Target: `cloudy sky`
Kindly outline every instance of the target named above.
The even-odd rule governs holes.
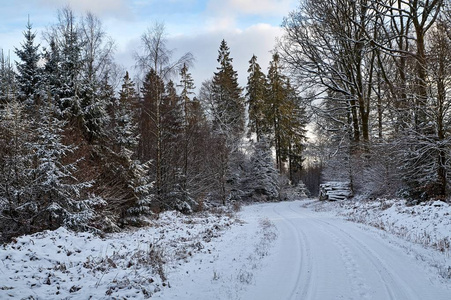
[[[246,84],[248,62],[253,54],[257,55],[260,65],[266,71],[276,37],[282,34],[280,26],[284,17],[297,6],[298,0],[22,0],[2,1],[0,13],[0,48],[7,54],[10,50],[11,57],[15,60],[14,47],[20,47],[28,16],[38,36],[37,42],[45,45],[41,32],[56,22],[57,10],[67,4],[79,15],[87,11],[92,12],[100,18],[107,33],[116,41],[116,61],[129,70],[134,64],[132,53],[139,48],[141,35],[156,22],[164,22],[168,36],[170,48],[177,49],[175,56],[190,51],[196,60],[192,73],[198,87],[202,81],[211,77],[217,66],[216,59],[220,41],[225,38],[230,48],[234,67],[238,71],[240,84]]]

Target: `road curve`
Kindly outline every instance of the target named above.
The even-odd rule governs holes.
[[[242,299],[290,299],[294,300],[365,299],[422,300],[426,299],[441,300],[451,300],[451,290],[430,279],[432,275],[418,264],[415,258],[410,256],[402,249],[390,243],[379,235],[357,224],[323,214],[316,213],[302,206],[300,201],[261,205],[261,213],[273,222],[278,232],[278,238],[272,253],[267,259],[267,263],[256,275],[255,284],[249,287]]]

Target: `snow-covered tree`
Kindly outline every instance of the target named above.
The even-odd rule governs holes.
[[[275,166],[275,162],[273,156],[270,145],[266,138],[262,137],[255,145],[252,145],[252,150],[250,153],[250,160],[240,184],[245,196],[246,197],[252,200],[274,201],[279,199],[279,193],[280,189],[279,184],[279,173]]]
[[[16,62],[17,71],[18,73],[16,77],[17,79],[19,91],[19,99],[25,102],[29,106],[34,104],[38,101],[42,91],[40,87],[42,83],[42,70],[38,65],[41,58],[39,51],[39,45],[35,45],[34,41],[37,34],[32,32],[32,26],[29,20],[26,27],[27,29],[24,33],[25,40],[20,49],[16,48],[15,53],[21,60]]]
[[[265,74],[261,70],[261,68],[257,61],[257,58],[254,54],[249,62],[248,74],[248,82],[246,88],[247,91],[246,96],[249,108],[249,121],[250,133],[255,133],[257,142],[261,139],[262,135],[267,131],[269,121],[266,117],[268,101],[266,101],[267,93],[267,83]]]
[[[275,149],[276,161],[277,166],[280,172],[283,172],[285,162],[288,162],[288,167],[289,179],[293,182],[298,180],[299,176],[294,177],[295,173],[299,173],[303,160],[302,153],[304,146],[306,132],[305,127],[308,121],[306,115],[304,106],[296,91],[291,85],[290,81],[284,73],[279,54],[274,52],[268,71],[268,92],[265,105],[267,108],[265,116],[267,121],[268,132],[270,132],[272,145]]]
[[[113,135],[115,138],[115,152],[122,153],[130,152],[127,156],[135,156],[136,154],[138,143],[138,131],[137,118],[135,115],[136,111],[132,108],[137,105],[138,97],[134,83],[129,76],[129,72],[126,72],[121,89],[119,92],[119,99],[113,99],[111,107],[113,117],[112,118],[112,127]]]
[[[52,66],[51,71],[56,71],[58,76],[55,83],[57,86],[52,88],[57,95],[58,107],[67,120],[74,125],[80,122],[81,107],[79,94],[80,82],[80,75],[82,63],[81,56],[82,41],[74,12],[69,8],[65,8],[58,11],[58,22],[53,26],[48,34],[47,39],[52,48],[51,48],[53,59],[56,60],[57,66]]]
[[[195,122],[199,121],[194,116],[194,105],[191,97],[194,93],[195,86],[194,81],[187,65],[185,63],[180,72],[180,81],[179,86],[182,90],[180,96],[182,102],[183,108],[183,134],[182,138],[183,144],[183,151],[182,172],[181,176],[182,178],[181,187],[183,195],[183,198],[188,199],[190,195],[188,183],[188,176],[190,165],[190,153],[192,153],[192,143],[189,142],[192,137],[193,131],[197,124]]]
[[[105,128],[108,121],[108,115],[106,111],[107,104],[112,94],[106,97],[104,91],[109,85],[109,75],[113,45],[109,40],[105,42],[105,34],[98,19],[89,13],[78,21],[76,16],[70,8],[64,8],[58,11],[58,22],[50,28],[46,34],[46,38],[49,44],[49,49],[45,51],[46,65],[44,71],[45,79],[50,85],[50,89],[56,100],[61,113],[68,122],[68,126],[78,130],[90,144],[105,136]]]
[[[33,201],[30,191],[27,187],[31,182],[30,178],[26,170],[29,170],[31,166],[31,151],[30,147],[31,135],[31,124],[25,113],[24,104],[13,98],[6,103],[4,108],[0,110],[0,218],[3,234],[8,236],[28,232],[29,228],[27,218],[23,218],[22,210],[28,209],[28,207]]]
[[[66,161],[75,148],[75,145],[67,145],[63,143],[65,122],[58,118],[58,111],[50,97],[43,99],[42,105],[38,106],[39,116],[35,121],[37,125],[34,130],[34,136],[31,144],[32,158],[32,164],[28,171],[28,175],[33,180],[27,188],[34,202],[30,203],[30,216],[32,231],[43,228],[55,229],[62,225],[78,229],[89,229],[89,222],[93,220],[95,216],[94,207],[103,203],[91,200],[80,200],[86,196],[85,190],[92,185],[88,182],[80,182],[74,175],[77,170],[77,160]]]
[[[18,90],[17,86],[17,82],[14,70],[11,64],[9,56],[5,57],[3,50],[1,50],[0,57],[0,108],[4,108],[7,103],[16,98],[17,90]]]
[[[242,90],[237,81],[237,73],[233,67],[229,48],[225,40],[222,40],[218,53],[218,60],[219,66],[212,79],[204,82],[201,88],[199,97],[205,108],[209,117],[214,137],[212,142],[215,146],[215,156],[214,160],[215,170],[215,179],[217,183],[217,197],[225,204],[231,193],[238,188],[237,185],[239,181],[238,174],[240,174],[240,170],[236,169],[240,166],[239,162],[242,156],[240,148],[244,132],[245,112],[244,98],[242,96]]]
[[[81,70],[80,72],[81,80],[79,91],[80,103],[81,109],[80,116],[82,123],[84,134],[89,141],[97,140],[105,137],[106,126],[109,121],[107,111],[107,106],[114,94],[114,90],[110,84],[110,78],[114,65],[112,57],[114,53],[114,43],[111,39],[107,37],[100,20],[94,14],[87,12],[81,19],[78,29],[79,38],[81,42],[80,54]]]
[[[178,100],[174,95],[175,89],[173,82],[171,82],[171,77],[179,73],[182,68],[192,62],[192,55],[188,52],[178,59],[174,60],[172,58],[173,51],[167,47],[167,40],[165,36],[165,29],[163,24],[157,24],[142,35],[142,53],[136,55],[137,63],[145,75],[142,91],[143,95],[140,124],[141,138],[139,153],[142,160],[146,161],[152,159],[153,174],[155,177],[155,196],[160,206],[165,209],[169,207],[168,203],[165,203],[168,190],[166,188],[164,178],[170,174],[177,174],[174,171],[174,165],[168,165],[167,155],[165,147],[168,147],[172,138],[174,124],[169,120],[178,121],[182,120],[178,118],[173,118],[174,109],[178,110],[180,105],[175,105]]]
[[[45,64],[43,69],[42,80],[44,86],[45,84],[47,91],[45,92],[50,93],[58,108],[60,108],[60,98],[62,95],[62,89],[61,91],[62,84],[61,80],[62,80],[60,67],[61,63],[61,58],[59,49],[55,37],[51,37],[51,39],[47,48],[44,48],[43,55],[43,59],[45,60]]]
[[[203,82],[199,95],[200,100],[202,103],[209,119],[212,132],[211,143],[209,147],[212,151],[213,155],[211,159],[212,169],[212,176],[215,182],[214,191],[210,192],[216,197],[225,205],[228,198],[232,190],[235,190],[239,187],[231,185],[235,185],[240,181],[237,176],[240,172],[235,168],[239,166],[239,161],[242,156],[239,147],[241,143],[241,134],[237,134],[233,129],[227,130],[225,118],[225,111],[220,108],[217,99],[214,85],[212,80]]]
[[[244,131],[245,113],[244,100],[242,96],[242,89],[238,83],[238,76],[232,65],[233,60],[230,56],[230,50],[225,40],[222,40],[218,52],[218,56],[217,60],[219,64],[212,80],[212,93],[215,108],[213,118],[214,116],[213,123],[214,129],[219,133],[231,136],[228,140],[235,139],[240,139]]]
[[[139,136],[136,112],[133,108],[137,105],[138,97],[134,84],[126,71],[118,99],[112,98],[109,106],[110,118],[110,123],[108,139],[103,141],[103,146],[106,146],[102,153],[102,179],[97,183],[99,195],[108,203],[108,210],[117,224],[124,225],[128,225],[141,226],[148,223],[148,219],[151,215],[152,196],[151,192],[152,184],[149,174],[149,162],[142,163],[138,160],[137,151]]]

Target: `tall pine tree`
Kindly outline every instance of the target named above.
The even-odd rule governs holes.
[[[249,62],[248,74],[248,80],[246,88],[247,91],[246,96],[249,108],[249,125],[250,133],[255,133],[257,142],[261,140],[263,134],[267,132],[267,120],[265,115],[267,103],[266,99],[267,95],[267,86],[266,77],[257,61],[257,58],[254,54]]]
[[[215,118],[213,121],[214,129],[223,134],[230,135],[234,138],[240,138],[244,130],[245,117],[244,100],[242,96],[242,89],[238,83],[238,76],[232,65],[233,60],[230,56],[230,50],[225,40],[222,40],[218,52],[218,56],[217,60],[219,64],[213,78],[213,96],[216,106],[216,113]]]
[[[201,95],[204,102],[208,105],[212,119],[212,127],[216,152],[216,159],[214,163],[216,167],[215,177],[218,185],[218,196],[221,200],[223,204],[234,195],[239,194],[237,190],[239,182],[240,172],[240,166],[239,162],[242,157],[239,147],[242,141],[244,131],[245,115],[245,109],[244,100],[242,96],[242,90],[237,81],[237,73],[233,67],[229,49],[225,40],[221,41],[217,60],[219,64],[212,80],[203,84],[201,91]]]
[[[50,93],[42,98],[42,104],[35,108],[40,112],[34,120],[35,126],[33,139],[31,143],[32,163],[29,174],[32,180],[28,186],[29,192],[33,200],[33,214],[28,216],[31,221],[32,231],[50,228],[55,229],[63,225],[76,229],[87,229],[95,216],[94,207],[99,205],[98,198],[87,197],[86,189],[91,187],[91,183],[77,180],[74,175],[77,170],[77,159],[68,162],[67,156],[75,150],[75,145],[67,145],[63,142],[65,122],[58,117],[58,112]]]
[[[267,102],[266,118],[269,120],[272,133],[272,145],[274,146],[276,155],[276,161],[278,168],[282,174],[285,169],[285,163],[288,162],[288,172],[291,182],[295,181],[294,174],[300,172],[303,159],[302,157],[303,145],[305,138],[307,120],[304,108],[294,89],[291,85],[288,78],[283,74],[283,70],[279,59],[279,55],[275,53],[269,67],[268,74],[268,89]]]
[[[188,184],[188,172],[190,159],[190,141],[193,129],[193,103],[190,97],[194,94],[195,84],[194,86],[194,81],[187,65],[185,63],[180,72],[180,82],[179,86],[182,90],[180,96],[181,100],[183,104],[183,135],[182,139],[183,143],[182,179],[181,188],[184,194],[182,198],[188,199],[190,195]]]
[[[133,82],[129,76],[128,72],[126,72],[121,89],[119,92],[119,99],[112,98],[110,109],[111,114],[109,147],[105,154],[104,160],[103,177],[107,178],[108,185],[105,187],[103,192],[109,200],[110,208],[117,219],[116,222],[122,225],[130,225],[139,226],[148,224],[148,219],[152,213],[151,208],[153,198],[151,193],[152,185],[149,175],[149,162],[141,163],[137,157],[137,151],[139,140],[139,131],[136,114],[136,107],[138,99],[138,95]]]
[[[2,228],[2,236],[8,238],[15,235],[29,232],[29,220],[24,216],[23,211],[28,211],[28,206],[33,202],[32,195],[28,194],[30,190],[26,188],[31,182],[26,170],[29,170],[31,166],[31,151],[30,146],[31,136],[31,123],[24,110],[24,104],[13,97],[5,104],[4,108],[0,110],[0,217],[0,224]]]
[[[38,65],[41,57],[39,53],[39,45],[35,45],[34,41],[36,34],[32,32],[32,25],[28,19],[26,31],[23,32],[25,39],[20,50],[16,48],[15,52],[20,61],[16,62],[17,72],[18,70],[17,78],[19,93],[19,100],[24,102],[28,105],[35,104],[39,99],[41,79],[42,74],[41,69]]]

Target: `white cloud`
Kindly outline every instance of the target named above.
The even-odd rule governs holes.
[[[249,22],[252,22],[253,18],[257,18],[257,20],[261,20],[269,18],[276,18],[282,20],[294,6],[297,1],[291,0],[208,0],[207,7],[204,13],[207,28],[211,31],[221,30],[225,30],[238,27],[244,24],[249,25]]]
[[[240,14],[263,15],[270,15],[272,16],[277,15],[284,14],[289,10],[293,0],[209,0],[208,7],[211,12],[222,14]]]
[[[235,28],[236,26],[236,20],[235,16],[229,14],[229,15],[225,14],[225,15],[206,17],[206,27],[207,31],[212,32],[227,30],[231,30]]]
[[[191,71],[197,87],[199,88],[202,82],[212,77],[218,65],[216,60],[220,43],[223,38],[227,41],[233,60],[233,65],[238,74],[240,85],[244,87],[247,82],[247,71],[249,64],[248,62],[254,53],[258,58],[258,62],[265,73],[271,59],[271,52],[275,45],[275,39],[282,34],[283,29],[266,24],[257,24],[242,30],[221,30],[205,32],[196,36],[180,36],[169,39],[169,46],[178,50],[174,55],[181,55],[188,51],[192,52],[196,60],[194,67]]]
[[[251,57],[255,54],[262,69],[266,74],[269,63],[272,58],[271,50],[273,50],[275,45],[275,39],[283,33],[281,28],[262,23],[251,26],[243,30],[230,29],[228,30],[205,31],[197,35],[184,35],[170,36],[168,39],[168,47],[176,50],[172,59],[176,59],[187,52],[191,52],[195,58],[194,67],[190,70],[193,76],[197,88],[200,88],[202,82],[212,77],[218,65],[217,60],[218,51],[221,40],[225,39],[229,46],[234,68],[238,73],[239,84],[244,88],[247,82],[247,71]],[[130,39],[126,45],[118,50],[116,57],[121,64],[133,74],[137,73],[133,68],[134,63],[132,53],[139,49],[139,37],[135,37]],[[134,78],[136,82],[138,78]]]
[[[39,0],[40,4],[55,8],[59,8],[63,7],[67,5],[76,11],[83,13],[87,11],[91,12],[99,16],[109,15],[120,16],[129,16],[130,12],[125,0],[62,0]]]

